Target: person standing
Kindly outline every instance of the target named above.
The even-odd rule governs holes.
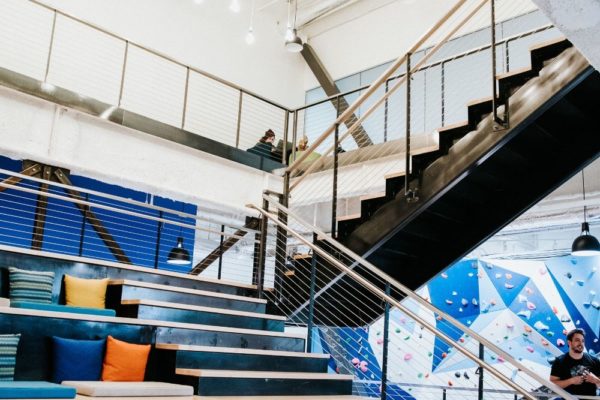
[[[600,360],[585,351],[585,330],[577,328],[570,331],[567,335],[567,341],[569,348],[568,352],[556,358],[552,366],[549,380],[564,389],[569,393],[576,395],[595,396],[600,385]]]

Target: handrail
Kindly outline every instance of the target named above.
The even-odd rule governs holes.
[[[491,47],[491,44],[485,44],[445,58],[425,65],[413,71],[412,73],[420,72],[436,66],[468,56],[487,49]],[[300,112],[319,105],[330,102],[340,97],[348,96],[366,89],[372,84],[367,84],[355,89],[340,93],[307,104],[290,111],[295,112]],[[496,45],[505,44],[517,39],[524,37],[550,29],[555,26],[552,24],[548,24],[538,28],[532,29],[528,31],[510,36],[500,40],[496,41]],[[387,80],[388,83],[399,78],[403,77],[406,73],[400,73],[396,75],[390,76]],[[424,50],[430,50],[428,48]]]
[[[369,291],[400,310],[412,319],[422,325],[449,344],[454,343],[453,339],[429,324],[426,320],[380,289],[352,269],[341,263],[324,250],[310,242],[303,236],[280,221],[278,217],[259,207],[251,204],[247,206],[257,211],[274,223],[280,228],[286,231],[312,250],[316,254],[323,258],[347,275],[351,277]],[[463,327],[455,320],[422,299],[418,302],[423,305],[428,304],[427,308],[437,313],[450,322],[459,325],[463,331],[476,339],[482,344],[507,360],[511,360],[512,364],[524,372],[536,381],[540,382],[567,400],[576,400],[575,397],[553,383],[545,380],[535,374],[522,364],[515,360],[511,355],[494,345],[489,341],[467,327]],[[456,345],[456,350],[488,372],[502,382],[530,400],[535,400],[535,397],[508,378],[462,347]],[[371,268],[376,272],[380,272],[376,267],[359,257],[356,261]],[[416,301],[418,296],[406,288],[405,294]],[[404,286],[386,275],[387,281],[404,289]],[[313,229],[314,234],[321,235],[318,229]]]
[[[449,38],[466,24],[489,0],[481,0],[473,10],[464,18],[441,40],[413,67],[408,71],[411,72],[419,68],[447,42]],[[349,127],[343,135],[339,138],[338,143],[342,141],[380,106],[384,102],[407,80],[407,74],[405,74],[376,102],[356,120],[354,124]],[[290,166],[285,171],[290,171],[309,156],[315,149],[326,137],[320,136],[321,142],[315,144]],[[308,167],[304,174],[291,185],[289,189],[290,192],[301,183],[304,178],[318,166],[319,158]],[[356,105],[355,109],[367,98],[361,95],[352,105],[347,111],[352,107]],[[326,156],[330,153],[335,150],[335,145],[329,148],[322,156]],[[336,120],[331,131],[327,135],[334,131],[336,126],[339,122]],[[387,79],[391,73],[384,77],[387,72],[382,75],[383,81]],[[407,60],[407,56],[412,53],[412,49],[402,58]],[[370,94],[374,92],[371,87],[365,94]],[[381,85],[380,78],[373,86],[378,84]],[[392,67],[397,68],[395,63]]]
[[[186,64],[170,56],[140,44],[90,22],[82,19],[43,3],[38,0],[29,0],[30,2],[87,26],[112,37],[128,43],[180,66],[187,68],[192,71],[200,74],[211,79],[256,98],[282,110],[287,111],[292,111],[286,107],[271,100],[265,98],[257,94],[231,82],[212,74]]]
[[[328,235],[316,227],[311,225],[284,206],[265,195],[264,197],[280,211],[293,218],[312,232],[316,233],[319,238],[325,241],[350,258],[354,261],[353,265],[359,264],[364,266],[372,273],[382,279],[383,281],[388,282],[395,288],[425,308],[439,315],[454,326],[460,326],[460,329],[483,344],[488,348],[492,349],[495,353],[502,356],[506,359],[512,356],[470,328],[462,324],[457,320],[416,294],[407,287],[389,275],[382,271],[374,265],[345,246],[333,239]],[[545,381],[543,384],[567,399],[571,399],[570,395],[561,388],[549,381]],[[527,367],[515,360],[515,366],[522,370],[531,377],[537,380],[539,377],[532,373]],[[355,276],[356,272],[342,264],[342,272],[348,275]],[[320,252],[324,251],[302,238],[302,242],[315,250],[315,246]],[[332,256],[328,255],[327,258],[329,262]],[[283,228],[292,231],[289,227]],[[383,292],[377,288],[378,292]]]
[[[456,4],[439,20],[435,23],[433,27],[420,38],[404,55],[399,57],[373,84],[334,121],[335,122],[318,137],[310,148],[290,165],[285,169],[286,173],[292,173],[314,150],[318,146],[330,135],[335,131],[337,125],[344,123],[350,116],[354,114],[358,107],[378,89],[393,73],[397,69],[406,61],[408,53],[412,53],[417,50],[452,16],[468,1],[466,0],[458,0]]]

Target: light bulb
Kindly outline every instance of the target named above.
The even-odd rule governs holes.
[[[290,41],[293,40],[294,36],[292,28],[288,24],[285,35],[285,39],[286,41]]]
[[[246,35],[245,40],[248,45],[252,45],[255,41],[255,38],[252,27],[251,27]]]
[[[239,13],[241,9],[240,5],[239,0],[232,0],[232,1],[229,8],[232,12],[237,13]]]

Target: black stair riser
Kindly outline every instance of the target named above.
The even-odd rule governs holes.
[[[205,368],[224,370],[274,371],[289,372],[306,372],[323,373],[327,372],[328,358],[315,358],[284,356],[274,356],[247,354],[225,353],[217,353],[179,350],[170,352],[170,356],[175,358],[174,364],[176,368],[200,369]]]
[[[204,396],[259,396],[310,395],[315,396],[338,395],[352,395],[352,381],[307,379],[281,379],[223,378],[210,378],[204,377],[200,378],[186,377],[182,383],[193,385],[197,395]]]
[[[121,304],[121,300],[134,300],[138,299],[153,300],[176,303],[228,309],[233,310],[264,313],[266,304],[233,299],[227,299],[216,297],[187,293],[175,292],[151,288],[123,285],[109,285],[107,292],[107,303],[116,308]]]
[[[253,317],[223,314],[205,311],[199,311],[178,309],[145,305],[122,305],[118,311],[118,315],[127,317],[154,320],[182,322],[209,325],[251,329],[283,332],[284,328],[284,321]]]
[[[249,348],[256,349],[290,351],[297,351],[302,352],[305,348],[305,340],[300,338],[295,338],[244,333],[226,332],[207,330],[193,330],[182,328],[177,328],[157,327],[156,339],[157,343],[165,343],[187,345],[195,345],[219,347]]]

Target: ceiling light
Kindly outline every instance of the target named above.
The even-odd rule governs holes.
[[[241,9],[241,7],[239,1],[240,0],[232,0],[232,1],[229,7],[230,10],[235,13],[239,13]]]
[[[292,41],[294,37],[293,31],[291,27],[291,26],[288,25],[286,30],[285,37],[286,42],[288,41]]]
[[[252,27],[250,28],[249,28],[248,32],[246,35],[245,40],[248,45],[252,45],[255,41],[255,38]]]
[[[297,32],[295,28],[292,33],[293,33],[293,36],[291,40],[287,40],[285,44],[286,49],[291,52],[297,53],[302,51],[303,47],[303,43],[301,39],[297,34]]]
[[[167,260],[167,264],[178,265],[186,265],[191,262],[189,253],[183,246],[183,237],[177,237],[177,245],[173,248],[171,250],[168,255]]]
[[[597,238],[591,235],[589,225],[586,220],[587,216],[587,212],[585,202],[585,180],[584,171],[582,168],[582,187],[584,206],[583,210],[584,214],[584,222],[582,223],[581,234],[573,241],[571,254],[574,256],[600,256],[600,243]]]

